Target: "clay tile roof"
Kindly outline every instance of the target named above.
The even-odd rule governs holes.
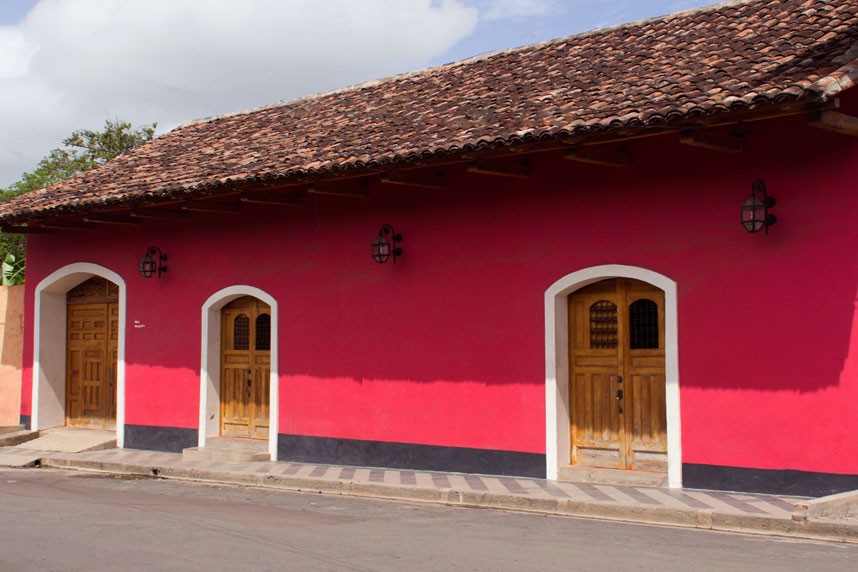
[[[858,2],[854,0],[742,0],[505,51],[257,109],[190,122],[105,165],[48,188],[22,195],[0,205],[0,221],[11,222],[168,198],[178,198],[246,182],[270,181],[376,167],[517,143],[593,133],[602,130],[655,127],[703,116],[794,101],[825,102],[858,81]]]

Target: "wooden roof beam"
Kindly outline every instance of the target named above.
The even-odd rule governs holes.
[[[6,225],[1,227],[0,226],[0,231],[7,234],[16,234],[35,235],[39,234],[46,235],[54,234],[53,230],[37,226]]]
[[[170,220],[183,220],[189,218],[188,212],[179,210],[154,208],[136,208],[131,210],[130,216],[134,217]]]
[[[575,161],[611,167],[625,167],[629,165],[630,161],[629,152],[622,150],[613,150],[591,147],[576,146],[566,150],[564,153],[564,159]]]
[[[382,175],[381,182],[387,184],[438,189],[444,188],[446,184],[444,175],[439,173],[433,174],[418,174],[402,172],[392,172]]]
[[[311,184],[304,180],[295,180],[297,181],[258,183],[245,184],[237,187],[242,193],[251,192],[263,192],[267,191],[274,192],[286,190],[293,192],[299,192],[305,190]]]
[[[142,222],[138,218],[131,215],[115,214],[101,214],[96,213],[92,214],[84,215],[83,221],[88,222],[109,224],[124,225],[138,225]]]
[[[858,137],[858,117],[852,116],[841,112],[829,110],[813,110],[808,113],[808,122],[811,126],[833,132],[854,137]]]
[[[525,163],[514,163],[483,160],[475,160],[468,165],[468,172],[473,173],[516,178],[525,179],[531,177],[531,169],[529,164]]]
[[[353,197],[364,198],[369,197],[369,182],[365,179],[359,181],[344,184],[340,182],[322,181],[316,182],[308,189],[307,193],[312,194]]]
[[[299,194],[283,195],[263,195],[255,193],[242,193],[239,200],[245,203],[299,207],[303,204],[303,195]]]
[[[241,205],[238,203],[222,203],[200,200],[188,200],[181,204],[181,209],[188,211],[210,212],[217,213],[238,213],[241,209]]]
[[[743,138],[739,136],[709,131],[697,130],[685,130],[680,133],[680,141],[682,144],[714,151],[729,153],[738,153],[743,151]]]
[[[51,229],[72,230],[94,230],[97,226],[95,223],[82,221],[67,221],[45,220],[41,222],[41,227]]]

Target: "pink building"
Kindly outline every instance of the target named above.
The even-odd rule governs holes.
[[[787,0],[732,3],[517,49],[269,107],[189,123],[89,173],[0,205],[3,231],[28,233],[28,276],[21,418],[33,428],[69,425],[116,428],[119,446],[178,452],[220,438],[262,440],[274,459],[575,479],[647,477],[676,486],[817,494],[858,488],[858,327],[856,323],[858,174],[858,6],[851,0]]]

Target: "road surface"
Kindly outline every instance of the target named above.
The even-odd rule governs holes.
[[[858,570],[858,545],[786,540],[735,534],[401,502],[368,500],[342,496],[208,485],[166,480],[123,478],[49,469],[0,470],[0,572],[56,571],[332,571],[616,571],[620,570],[713,571]]]

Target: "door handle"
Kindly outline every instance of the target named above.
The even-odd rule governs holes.
[[[624,410],[623,409],[622,400],[624,396],[624,393],[622,389],[618,389],[616,393],[616,398],[618,405],[618,413],[622,414]]]

